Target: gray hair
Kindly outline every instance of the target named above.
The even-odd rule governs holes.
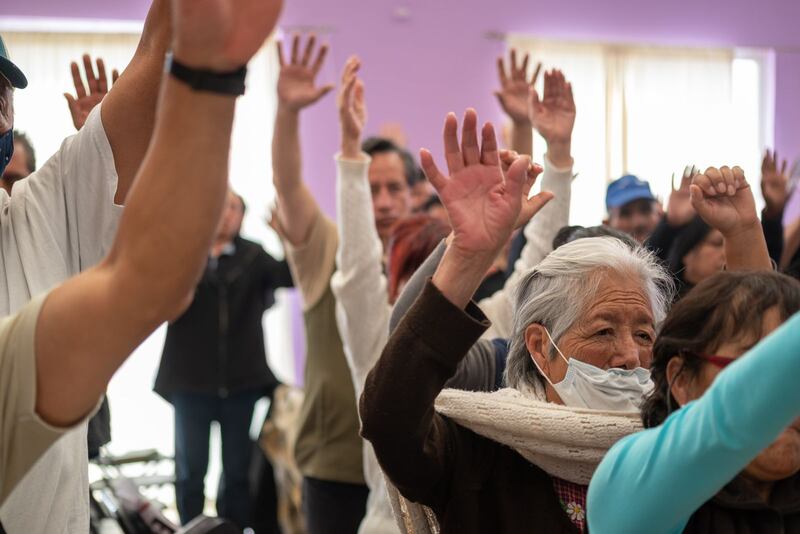
[[[539,389],[542,384],[542,378],[531,358],[525,342],[525,332],[529,325],[536,323],[546,327],[556,344],[578,319],[585,308],[594,299],[604,272],[614,271],[628,277],[638,277],[648,298],[657,327],[665,319],[675,291],[673,278],[649,250],[639,246],[633,248],[614,237],[593,237],[580,239],[564,245],[552,252],[521,279],[517,287],[513,330],[505,374],[505,380],[508,387],[524,390]],[[551,358],[556,351],[551,350]]]

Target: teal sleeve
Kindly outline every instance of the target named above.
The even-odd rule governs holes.
[[[800,387],[796,384],[800,371],[800,313],[796,315],[721,373],[702,397],[674,413],[660,426],[629,436],[613,446],[596,471],[589,487],[587,510],[589,529],[593,534],[658,533],[678,533],[683,530],[692,514],[738,474],[800,414]]]

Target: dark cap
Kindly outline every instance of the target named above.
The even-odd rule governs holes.
[[[0,73],[10,82],[13,87],[21,89],[25,88],[28,83],[27,79],[20,69],[10,60],[8,52],[3,41],[2,36],[0,36]]]

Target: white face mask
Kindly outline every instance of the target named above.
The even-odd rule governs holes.
[[[534,364],[567,406],[574,407],[623,412],[638,412],[641,405],[654,387],[649,370],[639,367],[632,370],[613,368],[605,370],[573,358],[567,359],[554,342],[545,327],[548,337],[558,353],[567,365],[567,371],[563,380],[554,384],[533,359]]]

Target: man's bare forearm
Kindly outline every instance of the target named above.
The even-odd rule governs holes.
[[[70,280],[52,292],[43,306],[37,327],[37,411],[48,423],[68,425],[83,417],[96,403],[114,372],[131,352],[162,322],[176,317],[188,302],[201,272],[221,211],[226,190],[229,146],[235,98],[195,91],[168,76],[164,81],[153,141],[131,190],[112,251],[100,265]]]
[[[169,0],[154,0],[147,17],[141,39],[133,58],[121,77],[114,85],[102,104],[102,120],[113,154],[118,177],[118,184],[114,202],[123,204],[150,142],[154,126],[156,105],[158,98],[160,82],[164,68],[164,59],[171,37],[171,22]]]
[[[291,244],[298,245],[305,241],[318,209],[317,204],[302,178],[302,169],[299,124],[299,112],[279,106],[276,116],[272,145],[273,180],[278,197],[278,216],[285,236]]]

